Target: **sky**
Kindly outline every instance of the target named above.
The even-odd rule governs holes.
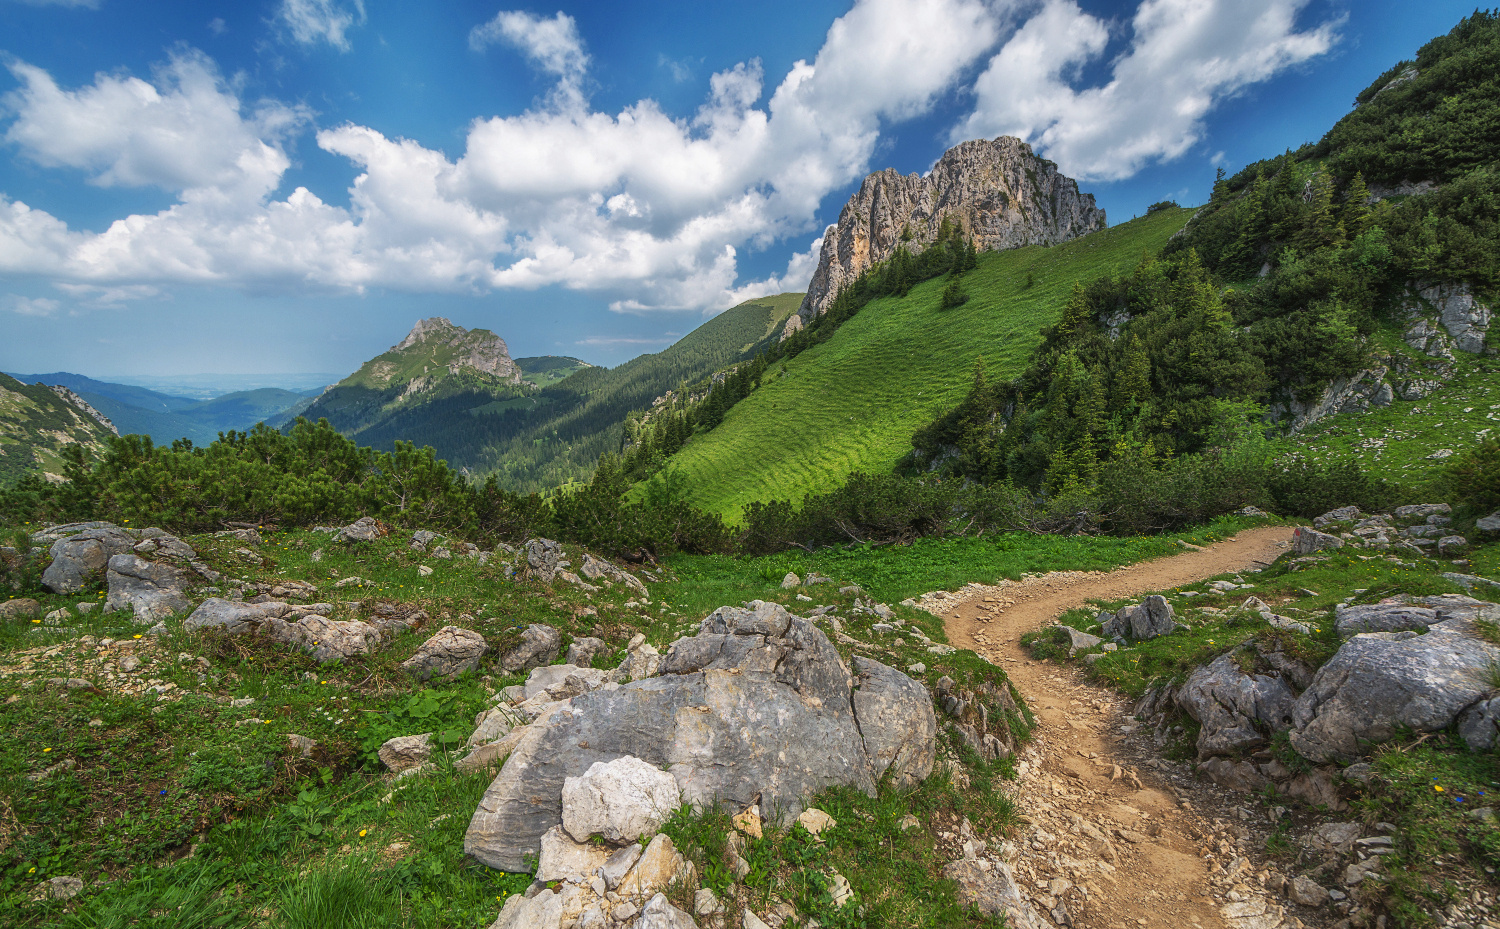
[[[418,317],[439,316],[501,334],[514,356],[568,355],[608,366],[663,348],[724,308],[761,295],[806,289],[823,231],[867,173],[887,168],[922,174],[957,141],[1014,134],[1057,163],[1119,224],[1162,199],[1201,204],[1219,167],[1229,170],[1321,137],[1372,80],[1473,10],[1469,0],[765,0],[751,5],[689,2],[398,3],[387,0],[157,0],[0,0],[0,370],[29,373],[65,370],[95,376],[346,374],[400,340]]]

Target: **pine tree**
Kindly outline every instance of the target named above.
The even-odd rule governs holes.
[[[1346,191],[1345,202],[1340,214],[1343,225],[1350,236],[1357,236],[1367,228],[1371,213],[1370,202],[1370,192],[1361,172],[1356,172]]]

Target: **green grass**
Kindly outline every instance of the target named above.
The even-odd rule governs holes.
[[[692,442],[669,463],[688,477],[694,503],[737,522],[742,506],[755,500],[800,499],[804,493],[830,490],[854,470],[887,471],[909,450],[913,431],[959,401],[969,387],[973,363],[982,356],[992,378],[1009,378],[1019,373],[1040,337],[1039,330],[1054,323],[1074,282],[1132,268],[1145,252],[1158,250],[1189,218],[1191,210],[1166,210],[1053,248],[1032,247],[981,255],[979,267],[964,278],[970,301],[950,311],[938,308],[946,278],[921,283],[905,299],[887,298],[873,302],[843,326],[833,338],[787,362],[784,375],[773,369],[756,392],[732,408],[722,425]]]
[[[1299,435],[1278,441],[1275,446],[1283,452],[1298,452],[1324,460],[1353,460],[1373,476],[1393,481],[1421,493],[1446,462],[1428,457],[1445,448],[1460,452],[1477,438],[1494,433],[1500,425],[1500,365],[1492,359],[1470,359],[1459,362],[1457,376],[1429,396],[1417,401],[1394,401],[1390,406],[1362,413],[1338,415],[1313,425]]]
[[[404,533],[367,545],[345,546],[318,532],[271,533],[259,547],[204,535],[188,538],[203,560],[227,577],[262,583],[303,579],[347,616],[352,601],[395,600],[426,611],[430,620],[367,657],[320,665],[301,652],[258,637],[185,632],[174,618],[161,638],[146,635],[123,614],[79,613],[77,604],[102,599],[96,589],[65,598],[40,591],[33,571],[19,591],[69,615],[56,629],[26,620],[0,624],[0,724],[11,736],[0,749],[0,924],[9,926],[142,927],[450,926],[488,924],[507,895],[524,890],[531,878],[491,871],[463,858],[463,833],[489,777],[457,774],[440,755],[436,771],[391,787],[372,750],[387,737],[429,731],[464,739],[494,690],[520,681],[495,663],[518,626],[541,621],[571,637],[598,634],[617,650],[638,631],[663,650],[717,607],[758,598],[779,601],[803,616],[818,602],[837,606],[849,633],[874,646],[866,652],[897,668],[922,661],[929,684],[946,674],[965,686],[1003,674],[968,651],[937,656],[914,637],[883,636],[871,628],[879,617],[851,610],[855,597],[829,585],[782,591],[783,565],[771,559],[674,558],[662,565],[647,604],[623,584],[593,592],[512,579],[501,556],[486,564],[411,551]],[[1015,826],[1019,813],[991,782],[1003,773],[968,758],[970,786],[960,791],[939,778],[912,795],[829,796],[830,809],[850,809],[848,848],[801,848],[787,835],[772,839],[761,859],[779,895],[839,926],[812,874],[824,865],[838,866],[889,925],[988,925],[960,908],[937,872],[929,826],[903,838],[881,869],[859,870],[859,861],[879,850],[896,810],[935,811],[1001,830]],[[831,551],[798,569],[818,568],[883,600],[941,585],[1084,563],[1103,566],[1155,554],[1162,544],[1145,540],[1116,541],[1089,560],[1088,543],[1020,536],[858,552]],[[493,648],[475,674],[452,681],[416,682],[398,667],[436,628],[451,623],[482,632]],[[125,692],[106,670],[129,653],[143,661],[129,681],[170,685],[166,695]],[[72,902],[33,900],[41,883],[60,874],[81,877],[88,887]],[[898,615],[941,642],[941,620],[898,605]],[[100,684],[99,690],[67,690],[47,684],[52,678],[83,678]],[[287,743],[290,733],[314,739],[319,749],[306,759]],[[905,890],[882,902],[883,888],[914,867]],[[795,875],[780,865],[782,848],[804,858]],[[1024,706],[1011,731],[1023,737],[1031,723]],[[335,588],[337,579],[366,578],[368,585]]]

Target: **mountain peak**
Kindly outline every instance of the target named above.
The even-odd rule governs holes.
[[[392,347],[391,351],[400,351],[436,336],[448,336],[460,338],[469,331],[454,324],[446,317],[431,317],[424,319],[419,319],[412,329],[402,341]]]
[[[843,208],[837,224],[825,232],[819,262],[797,316],[788,319],[787,334],[824,312],[843,286],[855,280],[867,268],[890,257],[901,246],[916,254],[935,241],[943,221],[957,222],[979,251],[1003,250],[1028,245],[1054,245],[1105,227],[1105,212],[1097,208],[1092,195],[1079,192],[1076,181],[1059,173],[1055,164],[1035,155],[1029,144],[1012,136],[963,142],[946,151],[927,175],[901,175],[892,168],[870,174]]]

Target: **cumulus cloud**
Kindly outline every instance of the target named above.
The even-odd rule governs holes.
[[[1110,24],[1080,9],[1075,0],[1045,0],[993,56],[975,84],[976,104],[973,113],[952,132],[953,141],[1007,134],[1027,139],[1069,174],[1082,179],[1115,180],[1131,176],[1149,163],[1176,159],[1205,138],[1205,118],[1219,102],[1294,65],[1326,53],[1337,39],[1338,20],[1299,30],[1297,20],[1309,0],[1143,0],[1129,25],[1129,46],[1109,63],[1109,80],[1096,86],[1076,87],[1080,67],[1101,60],[1110,41]]]
[[[367,19],[363,0],[354,0],[347,5],[336,0],[282,0],[276,16],[295,42],[305,45],[314,45],[324,42],[342,51],[349,51],[352,47],[347,34],[352,27],[363,24]]]
[[[706,100],[690,118],[673,117],[647,98],[613,113],[591,110],[579,95],[519,115],[475,120],[459,158],[352,123],[318,131],[316,143],[357,167],[348,208],[328,203],[306,187],[275,194],[288,165],[286,136],[310,121],[306,111],[278,104],[242,105],[203,57],[185,52],[164,66],[155,83],[100,74],[91,85],[67,91],[39,68],[12,65],[24,85],[11,102],[16,118],[5,137],[39,164],[84,170],[95,184],[149,184],[177,191],[178,202],[154,215],[131,215],[97,234],[74,231],[48,214],[0,196],[0,270],[22,270],[97,288],[208,281],[245,287],[475,291],[560,285],[601,294],[621,311],[722,308],[743,299],[806,285],[817,250],[794,256],[785,272],[755,283],[740,280],[736,255],[811,231],[821,199],[868,171],[883,126],[924,112],[993,46],[1000,33],[984,0],[861,0],[832,26],[815,60],[797,62],[768,93],[761,62],[747,61],[711,76]],[[478,48],[498,40],[515,46],[566,90],[586,81],[588,57],[573,19],[504,12],[477,32]]]
[[[94,84],[73,92],[61,89],[46,71],[23,62],[11,62],[10,69],[22,86],[5,97],[4,104],[18,115],[3,137],[40,166],[77,168],[89,174],[89,182],[101,186],[154,186],[173,191],[209,188],[241,191],[256,196],[272,191],[289,164],[281,142],[310,118],[306,110],[268,102],[247,114],[205,55],[183,51],[159,69],[155,85],[134,77],[98,76]]]

